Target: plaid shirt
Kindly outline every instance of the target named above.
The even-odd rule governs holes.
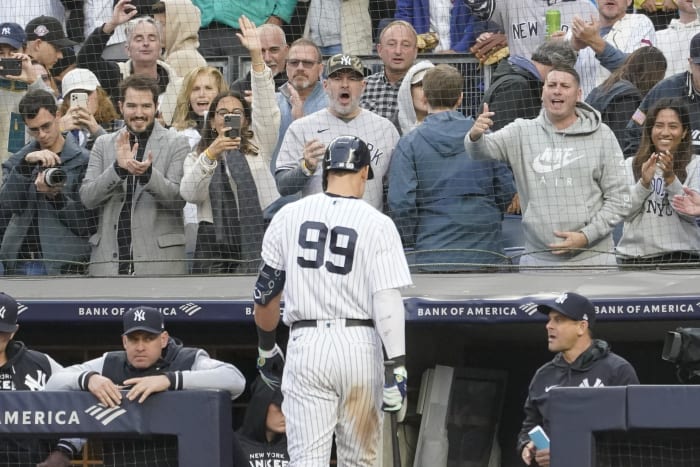
[[[386,78],[383,70],[366,77],[366,87],[361,97],[360,106],[365,109],[375,113],[394,122],[396,120],[395,115],[397,111],[397,98],[402,79],[397,81],[393,86]]]

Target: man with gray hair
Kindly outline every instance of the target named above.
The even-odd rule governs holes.
[[[559,40],[551,40],[541,43],[529,59],[518,55],[512,56],[506,60],[500,61],[492,76],[491,85],[485,93],[482,104],[486,103],[491,111],[495,112],[492,129],[494,131],[499,129],[518,118],[532,119],[538,116],[542,107],[541,97],[544,78],[554,65],[561,64],[573,67],[577,59],[577,54],[567,42]]]
[[[78,67],[88,69],[94,73],[100,82],[102,87],[110,96],[115,103],[119,97],[119,83],[134,73],[156,79],[160,92],[158,98],[158,116],[167,126],[171,123],[182,81],[173,68],[159,59],[162,47],[162,26],[150,16],[141,16],[134,19],[138,12],[130,0],[119,0],[114,7],[112,18],[101,26],[95,29],[86,40],[79,52],[77,58]],[[116,27],[127,22],[127,36],[126,51],[129,58],[126,62],[107,61],[100,58]]]

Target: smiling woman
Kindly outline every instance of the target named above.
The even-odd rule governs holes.
[[[676,99],[665,98],[658,101],[647,117],[644,126],[641,145],[634,159],[626,159],[630,182],[642,187],[646,193],[646,198],[639,209],[631,214],[625,221],[623,235],[617,247],[618,252],[625,256],[620,260],[624,264],[646,264],[692,262],[700,261],[700,233],[695,223],[695,218],[676,211],[669,201],[676,195],[682,195],[684,186],[700,191],[700,169],[697,158],[692,155],[690,115],[687,105]]]

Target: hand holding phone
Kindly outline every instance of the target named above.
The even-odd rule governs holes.
[[[15,58],[2,58],[0,61],[0,76],[18,76],[22,74],[22,60]]]
[[[230,130],[226,131],[225,134],[226,137],[233,138],[240,137],[241,121],[241,114],[226,114],[224,117],[224,127],[230,128]]]
[[[70,107],[75,108],[80,107],[87,108],[88,97],[87,93],[83,92],[72,92],[70,96]]]
[[[546,433],[540,425],[537,425],[528,432],[530,438],[535,446],[537,450],[549,449],[550,445],[550,441]]]

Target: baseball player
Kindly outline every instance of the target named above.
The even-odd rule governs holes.
[[[399,411],[404,401],[406,389],[404,311],[399,288],[412,284],[398,232],[390,219],[361,200],[367,181],[374,177],[368,146],[356,136],[340,136],[329,143],[323,159],[322,184],[324,191],[287,205],[273,218],[263,240],[262,263],[254,294],[256,324],[258,328],[259,349],[258,370],[270,385],[279,384],[279,372],[285,360],[276,342],[276,329],[280,316],[280,300],[284,289],[285,308],[284,323],[291,327],[287,359],[281,384],[284,399],[282,410],[286,418],[290,467],[319,467],[329,465],[333,433],[336,441],[338,466],[372,466],[378,456],[382,411]],[[388,359],[394,360],[393,379],[383,387],[382,343]]]
[[[301,190],[302,196],[321,192],[322,171],[320,162],[330,141],[341,135],[353,134],[364,140],[371,154],[371,167],[376,177],[369,181],[363,199],[381,211],[383,203],[383,188],[382,181],[389,168],[391,156],[399,138],[396,128],[389,120],[359,107],[360,98],[365,87],[364,74],[364,66],[357,56],[337,54],[329,58],[325,70],[328,76],[323,85],[329,100],[328,108],[313,113],[295,121],[289,127],[282,143],[276,164],[275,177],[279,193],[283,196],[292,195]]]

